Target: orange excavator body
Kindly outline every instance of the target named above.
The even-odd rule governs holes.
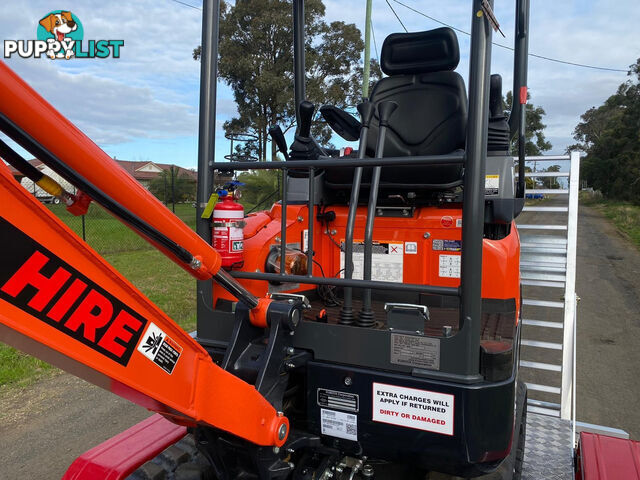
[[[460,286],[459,270],[450,276],[444,276],[440,263],[440,255],[445,255],[461,259],[462,208],[422,207],[410,218],[381,217],[376,219],[375,242],[389,245],[396,249],[402,263],[402,281],[406,283],[450,287]],[[483,239],[482,298],[491,299],[516,299],[516,312],[520,307],[520,272],[518,262],[512,260],[519,258],[520,243],[517,229],[514,224],[506,237],[499,240]],[[281,224],[281,205],[275,203],[270,211],[251,214],[245,219],[244,240],[244,263],[239,270],[250,272],[263,271],[270,251],[279,248],[279,239]],[[336,206],[329,208],[335,212],[336,217],[329,227],[319,221],[315,221],[313,242],[316,261],[312,267],[314,276],[340,277],[345,263],[338,245],[345,240],[348,206]],[[305,237],[308,233],[308,206],[299,204],[287,206],[287,244],[296,245],[304,251]],[[354,243],[363,242],[366,217],[366,206],[360,206],[357,212],[354,234]],[[268,295],[268,282],[242,279],[242,284],[256,296]],[[221,289],[214,289],[214,306],[218,299],[237,301],[230,293]],[[288,285],[287,292],[301,292],[313,289],[313,285],[301,284],[297,286]],[[415,250],[407,250],[407,244],[415,246]],[[420,255],[415,255],[411,252],[424,252]],[[388,277],[380,280],[393,280]]]

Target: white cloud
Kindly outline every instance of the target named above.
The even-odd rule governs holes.
[[[200,43],[201,11],[185,7],[169,0],[104,1],[90,0],[68,0],[64,6],[76,14],[84,24],[85,38],[125,39],[121,59],[56,61],[12,59],[9,64],[57,108],[100,144],[114,144],[148,138],[172,138],[180,136],[196,136],[199,88],[199,63],[192,60],[191,50]],[[532,3],[530,52],[582,63],[625,68],[640,56],[637,25],[640,14],[640,3],[635,0],[537,0]],[[588,70],[531,58],[529,76],[532,101],[546,109],[547,136],[554,142],[554,152],[561,152],[565,145],[572,142],[571,133],[583,112],[607,98],[627,77],[623,74]],[[44,0],[0,3],[0,17],[12,20],[3,24],[3,38],[34,38],[38,20],[53,7]],[[405,4],[464,30],[470,30],[471,2],[444,0],[401,0]],[[364,2],[346,2],[339,0],[325,0],[327,19],[354,22],[364,31]],[[378,50],[387,35],[402,28],[383,0],[374,2],[372,17]],[[494,34],[494,41],[512,46],[514,1],[496,1],[496,13],[507,38]],[[512,52],[494,46],[492,71],[503,74],[504,91],[511,88]],[[426,30],[440,25],[390,0],[396,11],[409,30]],[[236,113],[236,109],[228,88],[218,88],[218,124]],[[467,78],[469,38],[459,33],[462,56],[458,71]],[[200,0],[190,0],[193,5],[201,5]],[[218,145],[225,142],[219,134]]]
[[[85,39],[123,39],[125,43],[119,59],[77,59],[69,61],[51,61],[47,59],[27,59],[13,58],[6,62],[46,99],[100,145],[116,144],[142,138],[169,138],[187,135],[197,135],[199,64],[192,59],[191,50],[200,43],[200,11],[184,8],[171,2],[150,0],[132,2],[118,1],[104,2],[75,0],[64,5],[82,21]],[[52,8],[47,1],[32,1],[18,9],[8,2],[0,5],[0,17],[13,19],[3,31],[3,38],[34,39],[38,20]]]
[[[573,62],[625,69],[640,56],[640,45],[638,34],[638,21],[640,17],[640,3],[635,0],[537,0],[531,3],[530,52]],[[606,98],[614,93],[618,85],[627,79],[625,73],[599,71],[550,62],[530,57],[529,66],[529,86],[532,96],[532,102],[545,108],[547,115],[544,120],[548,127],[546,133],[554,145],[553,153],[561,153],[568,144],[573,143],[571,134],[582,113],[592,106],[601,104]],[[465,31],[470,31],[471,2],[444,0],[401,0],[404,4]],[[374,2],[372,17],[378,50],[387,34],[404,30],[384,1]],[[327,17],[333,20],[354,21],[364,33],[364,7],[359,3],[327,0]],[[514,1],[496,1],[496,14],[506,38],[494,32],[493,41],[512,47],[514,30]],[[503,75],[503,91],[511,90],[512,82],[513,55],[511,51],[494,46],[492,54],[492,72]],[[440,27],[437,23],[411,11],[393,0],[389,0],[398,15],[409,31],[419,31]],[[458,71],[467,79],[469,41],[466,35],[458,33],[461,50],[461,59]]]
[[[40,62],[22,62],[15,66],[18,74],[30,81],[31,86],[98,144],[111,144],[124,142],[139,138],[160,138],[184,135],[195,132],[197,128],[197,115],[190,105],[164,102],[154,97],[152,88],[132,86],[84,73],[72,74],[63,72],[53,66],[50,61],[44,59]]]

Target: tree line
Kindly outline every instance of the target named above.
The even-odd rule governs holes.
[[[219,34],[219,76],[231,89],[237,109],[237,115],[224,123],[225,134],[248,133],[256,137],[256,141],[241,142],[235,146],[235,153],[241,157],[254,157],[262,161],[277,160],[274,145],[269,148],[267,131],[270,126],[280,125],[284,132],[296,127],[293,85],[293,37],[291,3],[286,0],[245,0],[233,3],[221,2]],[[353,112],[357,118],[355,107],[361,100],[364,64],[361,54],[365,45],[361,32],[354,23],[340,21],[328,22],[324,20],[325,8],[322,0],[306,0],[305,5],[306,43],[306,98],[317,105],[330,104]],[[253,206],[264,201],[273,202],[270,193],[279,189],[280,183],[277,172],[259,170],[240,174],[238,179],[246,184],[243,203]],[[542,107],[527,103],[526,155],[540,155],[551,148],[551,144],[545,139],[543,118],[546,113]],[[315,121],[312,132],[320,144],[331,148],[332,132],[325,122]],[[376,59],[371,59],[370,87],[383,76]],[[507,116],[513,99],[509,91],[503,101]],[[202,49],[198,47],[193,50],[193,58],[199,61]],[[555,184],[544,187],[556,188]],[[528,179],[532,188],[533,179]],[[513,151],[517,152],[517,141]]]
[[[640,58],[630,68],[628,74],[630,78],[619,86],[615,94],[611,95],[601,106],[591,108],[584,113],[574,131],[574,139],[578,142],[567,149],[579,149],[586,153],[586,157],[582,160],[581,176],[589,186],[601,191],[605,198],[620,200],[640,204]]]

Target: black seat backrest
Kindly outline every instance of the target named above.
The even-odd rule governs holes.
[[[445,154],[460,149],[464,149],[467,118],[467,96],[463,78],[454,71],[459,62],[459,46],[455,32],[447,27],[424,32],[391,34],[384,41],[381,54],[381,69],[387,76],[376,83],[369,100],[376,103],[386,100],[392,100],[398,103],[398,108],[391,118],[386,137],[384,156],[428,155]],[[366,152],[373,156],[377,139],[378,119],[376,115],[373,120]]]
[[[453,71],[459,63],[459,48],[455,31],[446,27],[424,32],[392,34],[385,39],[381,54],[381,68],[387,76],[376,83],[369,100],[376,103],[386,100],[396,101],[398,107],[391,117],[385,139],[384,157],[448,154],[465,148],[467,113],[467,96],[464,82],[460,75]],[[454,188],[462,183],[462,165],[416,165],[415,166],[383,167],[380,180],[380,189],[385,195],[393,191],[441,190]],[[353,180],[353,168],[327,168],[325,186],[336,189],[350,188]],[[370,126],[367,145],[367,156],[374,156],[378,136],[379,120],[375,115]],[[363,185],[367,187],[371,174],[370,169],[365,169],[362,179]]]

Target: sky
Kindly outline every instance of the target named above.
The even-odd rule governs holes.
[[[65,0],[64,4],[47,0],[0,2],[0,18],[4,18],[0,47],[4,56],[4,39],[35,39],[38,21],[49,12],[63,8],[72,11],[84,25],[84,39],[123,39],[121,58],[56,60],[13,57],[4,61],[56,108],[74,123],[110,155],[119,159],[171,163],[190,168],[196,166],[199,92],[199,63],[192,59],[192,49],[201,43],[201,0],[180,0],[195,7],[191,8],[173,0]],[[533,0],[530,27],[530,53],[572,62],[625,70],[640,56],[640,2],[632,0]],[[532,103],[545,108],[546,137],[554,147],[549,153],[563,153],[567,145],[573,143],[572,132],[580,117],[588,108],[599,105],[628,78],[626,73],[583,68],[529,57],[529,83]],[[471,2],[467,0],[402,0],[403,4],[465,31],[470,31]],[[373,0],[372,21],[377,48],[372,49],[372,56],[378,56],[383,40],[388,34],[404,30],[385,0]],[[216,158],[219,162],[230,149],[221,127],[236,111],[230,88],[220,82],[218,89],[216,128]],[[356,23],[364,34],[365,2],[325,0],[327,21],[340,20]],[[506,38],[494,33],[494,42],[513,46],[515,0],[495,0],[495,12]],[[408,31],[428,30],[442,26],[394,1],[388,0]],[[511,87],[513,54],[510,50],[493,46],[492,73],[502,73],[504,92]],[[458,71],[467,81],[469,38],[459,33],[461,59]]]

